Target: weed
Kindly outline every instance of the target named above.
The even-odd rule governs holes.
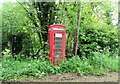
[[[34,59],[15,60],[12,58],[8,56],[3,57],[2,62],[2,80],[15,80],[22,79],[20,78],[26,76],[31,77],[36,77],[41,78],[46,75],[51,74],[56,74],[71,73],[75,73],[81,75],[79,76],[91,74],[92,75],[100,75],[104,74],[109,71],[118,71],[118,57],[112,57],[108,55],[110,54],[101,53],[97,52],[93,52],[91,56],[88,57],[90,58],[81,58],[77,56],[71,57],[73,58],[68,59],[63,63],[59,64],[59,66],[54,66],[47,60],[42,60],[36,59],[32,60]]]

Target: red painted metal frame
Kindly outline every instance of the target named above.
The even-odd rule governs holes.
[[[55,48],[55,34],[62,34],[62,48],[61,49],[63,49],[61,50],[62,51],[62,60],[64,61],[65,60],[65,50],[66,50],[66,31],[65,31],[65,26],[59,24],[53,24],[53,25],[51,25],[48,27],[49,50],[50,52],[49,52],[49,60],[52,62],[53,65],[57,66],[58,64],[55,63],[55,54],[54,53],[55,53],[55,49],[57,49]],[[54,28],[60,29],[60,30],[54,30]],[[62,29],[62,30],[61,30]]]

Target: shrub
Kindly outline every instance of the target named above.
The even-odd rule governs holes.
[[[118,54],[118,32],[117,28],[114,27],[113,29],[112,26],[104,26],[103,24],[103,27],[94,28],[94,25],[90,26],[92,27],[81,28],[80,32],[79,41],[79,49],[78,54],[81,56],[88,56],[93,52],[103,52],[107,50],[112,53],[111,54],[111,55]],[[96,23],[95,25],[97,25]]]
[[[118,57],[112,57],[108,55],[110,54],[95,52],[93,52],[91,57],[90,55],[88,59],[84,57],[80,58],[79,56],[75,56],[69,59],[68,59],[63,63],[59,64],[59,66],[54,66],[47,60],[34,59],[34,60],[31,59],[27,60],[25,59],[20,61],[18,60],[14,61],[14,59],[10,57],[4,57],[2,60],[2,79],[5,80],[19,80],[16,78],[20,78],[26,76],[38,77],[40,78],[46,75],[58,74],[69,73],[74,73],[80,75],[86,75],[90,74],[95,75],[100,75],[104,74],[109,71],[118,71]]]

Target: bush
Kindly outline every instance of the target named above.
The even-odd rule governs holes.
[[[28,60],[24,59],[20,61],[18,60],[14,61],[14,59],[10,57],[7,57],[9,56],[3,58],[2,61],[2,79],[5,80],[17,80],[25,76],[26,76],[30,77],[28,76],[38,77],[40,78],[46,75],[56,74],[69,73],[73,73],[81,75],[85,75],[89,74],[96,75],[101,75],[106,73],[104,72],[111,71],[118,71],[118,57],[110,57],[109,54],[96,52],[93,52],[91,57],[90,55],[88,59],[84,57],[80,58],[78,57],[80,56],[75,56],[69,59],[68,59],[63,63],[58,66],[53,66],[48,60],[44,60],[34,59],[35,60],[30,59]]]
[[[85,28],[81,28],[80,30],[79,43],[79,49],[78,54],[81,56],[88,56],[93,52],[103,52],[109,50],[107,51],[111,52],[112,57],[114,54],[118,54],[118,32],[117,28],[114,27],[113,29],[112,26],[105,26],[105,24],[103,24],[103,27],[99,27],[98,25],[98,29],[97,27],[96,29],[92,23],[92,26],[88,27],[86,26]],[[97,25],[97,24],[98,23],[94,24]]]

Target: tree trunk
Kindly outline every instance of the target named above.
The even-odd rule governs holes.
[[[119,0],[118,5],[118,42],[119,44],[118,44],[120,48],[120,2]],[[120,53],[118,55],[119,57],[120,55]],[[120,51],[120,50],[119,48],[119,53]]]
[[[74,48],[75,52],[74,50],[74,55],[77,55],[78,46],[79,40],[79,33],[80,21],[80,8],[78,10],[77,17],[78,15],[77,20],[77,24],[76,31],[75,44]],[[78,7],[80,7],[80,2],[79,4],[78,2]]]

